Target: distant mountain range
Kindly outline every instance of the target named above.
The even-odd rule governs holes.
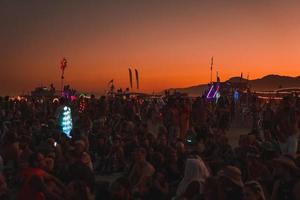
[[[294,77],[275,75],[268,75],[261,78],[252,80],[248,80],[250,81],[248,83],[252,91],[269,91],[276,90],[281,88],[285,88],[300,87],[300,76]],[[175,91],[176,90],[177,92],[186,93],[190,95],[197,95],[201,94],[206,90],[208,89],[208,84],[200,84],[202,85],[198,85],[184,88],[172,88],[168,89],[171,91]],[[249,81],[245,79],[241,79],[240,77],[233,77],[224,82],[240,82],[240,81],[244,82]]]

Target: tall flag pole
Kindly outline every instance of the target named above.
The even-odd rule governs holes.
[[[61,92],[63,95],[64,81],[64,72],[67,66],[67,61],[65,57],[61,60],[60,67],[62,72],[61,75]]]
[[[130,84],[131,90],[133,86],[132,81],[132,72],[130,68],[129,69],[129,76]]]
[[[247,87],[249,83],[249,73],[248,71],[247,78]]]
[[[211,67],[210,68],[211,72],[211,76],[210,83],[212,84],[213,83],[212,80],[212,76],[213,64],[213,60],[214,58],[212,56],[211,61]]]
[[[114,80],[113,81],[113,79],[108,82],[108,87],[111,83],[112,85]]]
[[[139,76],[138,71],[139,70],[135,69],[136,81],[136,85],[138,90],[139,88]]]
[[[242,81],[243,77],[243,72],[241,72],[240,83]]]
[[[114,92],[114,79],[110,80],[108,83],[109,91],[112,95]]]

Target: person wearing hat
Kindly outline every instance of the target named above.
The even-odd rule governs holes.
[[[244,185],[242,179],[242,174],[239,168],[232,166],[228,165],[230,166],[227,166],[222,170],[218,173],[219,185],[218,190],[219,194],[218,195],[218,199],[227,200],[239,200],[243,199],[243,189]]]
[[[276,159],[274,159],[274,170],[273,172],[275,177],[279,179],[274,183],[272,193],[272,200],[296,200],[300,199],[300,180],[298,175],[300,170],[296,164],[294,159],[292,156],[288,155],[284,155]]]
[[[266,199],[264,193],[263,189],[259,182],[255,181],[248,181],[250,182],[246,182],[244,186],[244,200],[264,200]]]

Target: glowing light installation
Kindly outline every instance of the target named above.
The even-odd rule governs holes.
[[[210,87],[210,89],[206,97],[207,99],[211,99],[216,98],[217,93],[219,92],[220,87],[218,84],[217,86],[213,85]]]
[[[235,90],[234,93],[233,97],[234,95],[234,100],[236,103],[239,99],[239,92]]]
[[[54,98],[52,102],[54,103],[58,103],[59,101],[59,99],[58,98]]]
[[[206,97],[207,97],[207,99],[211,98],[211,93],[214,87],[214,86],[213,84],[210,88],[210,89]]]
[[[79,113],[83,113],[85,110],[87,105],[86,104],[85,98],[84,100],[83,98],[80,102],[79,107]]]
[[[61,114],[63,114],[61,122],[62,132],[66,134],[70,139],[71,137],[70,132],[71,132],[73,125],[72,123],[71,108],[67,106],[66,105],[63,109],[63,113]]]
[[[218,91],[216,95],[216,104],[221,96],[220,92]]]
[[[218,85],[214,93],[213,97],[214,99],[219,91],[220,86]]]

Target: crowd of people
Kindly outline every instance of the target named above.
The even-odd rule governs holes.
[[[202,199],[209,200],[300,200],[300,160],[297,156],[300,121],[300,100],[290,95],[279,102],[262,100],[250,95],[234,100],[232,96],[222,96],[217,101],[208,101],[205,97],[191,98],[184,95],[176,94],[162,97],[132,97],[128,95],[107,96],[86,98],[82,96],[76,100],[44,98],[11,99],[7,97],[0,97],[0,199],[35,200],[98,200],[102,199],[109,200],[161,199],[192,200]],[[62,131],[60,115],[65,105],[71,108],[73,126],[70,137]],[[241,128],[245,124],[251,124],[248,134],[235,133],[235,137],[239,137],[238,145],[232,145],[230,131],[236,127]],[[102,177],[110,177],[108,180]]]

